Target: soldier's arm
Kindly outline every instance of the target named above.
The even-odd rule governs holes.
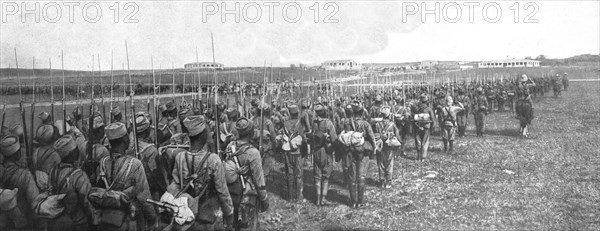
[[[146,203],[146,199],[151,199],[151,196],[149,187],[145,172],[141,162],[136,159],[134,159],[132,168],[129,177],[133,177],[134,181],[134,189],[131,191],[127,190],[123,191],[131,198],[134,198],[138,202],[135,204],[139,206],[138,211],[141,211],[141,214],[143,214],[148,224],[154,224],[156,216],[155,211],[152,205]]]
[[[19,190],[25,190],[25,198],[28,206],[32,209],[34,209],[35,205],[33,203],[35,198],[39,196],[40,193],[34,178],[30,171],[24,170],[21,175],[18,186]]]
[[[329,133],[330,139],[332,143],[337,140],[337,136],[336,129],[334,125],[330,120],[327,125]]]
[[[366,134],[368,138],[368,141],[371,143],[372,147],[375,147],[375,138],[373,130],[371,126],[367,123],[365,123]]]
[[[214,170],[212,178],[215,185],[215,188],[217,192],[222,211],[225,216],[231,216],[233,213],[233,206],[231,197],[228,189],[224,171],[223,166],[219,157],[215,155],[211,155],[208,160],[211,164],[211,168]]]
[[[259,150],[253,149],[249,149],[248,151],[249,156],[248,163],[251,171],[252,177],[252,179],[258,190],[258,196],[261,201],[266,200],[267,198],[267,194],[265,181],[263,171],[262,164],[262,160],[258,151]]]
[[[92,187],[89,179],[87,175],[82,171],[78,173],[73,174],[72,180],[72,184],[76,190],[77,191],[78,201],[81,206],[83,206],[83,210],[85,214],[88,219],[91,219],[92,213],[95,209],[91,204],[88,199],[87,196]]]

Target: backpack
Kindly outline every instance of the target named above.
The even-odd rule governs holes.
[[[396,136],[393,129],[390,132],[390,128],[394,128],[393,127],[394,123],[390,121],[390,123],[384,130],[383,125],[383,123],[378,123],[377,125],[378,129],[380,132],[380,137],[385,138],[385,141],[383,141],[387,146],[392,147],[397,147],[401,146],[401,143]]]
[[[183,179],[183,185],[191,185],[189,187],[185,192],[195,198],[197,197],[201,198],[205,195],[207,190],[210,185],[211,176],[209,170],[206,165],[206,162],[209,156],[214,154],[209,152],[201,159],[200,163],[201,169],[195,169],[194,161],[196,157],[196,155],[191,154],[191,152],[184,153],[185,161],[189,171],[192,175],[188,176],[187,179]],[[183,177],[181,171],[179,175]],[[191,163],[189,157],[191,155]],[[181,188],[184,189],[185,186]]]
[[[128,163],[126,168],[120,169],[116,174],[112,176],[113,180],[109,186],[108,182],[110,182],[106,179],[105,160],[111,157],[105,157],[101,160],[100,169],[100,177],[104,180],[106,188],[98,187],[92,187],[88,196],[89,201],[98,208],[103,209],[125,209],[126,207],[131,201],[126,194],[121,191],[116,190],[112,190],[113,186],[117,183],[125,183],[114,179],[126,179],[128,176],[131,170],[134,158],[129,156],[130,159]]]
[[[49,183],[47,188],[44,189],[40,194],[33,202],[34,206],[34,210],[37,215],[42,218],[49,219],[53,219],[58,217],[63,214],[65,207],[63,201],[67,195],[67,193],[57,193],[62,189],[63,189],[68,182],[68,180],[76,169],[74,168],[68,175],[68,176],[59,183],[57,182],[58,174],[57,167],[54,167],[51,171],[50,179],[42,179],[45,177],[36,177],[36,181],[49,181],[47,182],[37,182],[41,184]],[[55,175],[53,180],[53,175]]]
[[[365,139],[363,133],[364,132],[360,132],[356,131],[356,124],[355,126],[356,121],[352,120],[351,119],[351,124],[353,128],[354,132],[351,134],[350,138],[350,142],[353,147],[358,147],[363,146],[365,142]]]
[[[72,169],[63,180],[59,184],[58,179],[59,170],[56,166],[51,170],[51,174],[49,176],[49,183],[50,187],[46,190],[42,192],[38,198],[37,197],[34,203],[35,213],[42,218],[53,219],[58,217],[63,214],[65,208],[64,204],[65,200],[71,201],[74,197],[77,201],[77,196],[73,191],[66,193],[59,193],[63,188],[68,187],[70,184],[69,178],[80,169],[74,168]]]
[[[17,200],[18,188],[12,189],[14,190],[8,189],[4,189],[0,188],[0,211],[9,211],[16,207],[17,205]]]

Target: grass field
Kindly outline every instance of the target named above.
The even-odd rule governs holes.
[[[338,164],[328,198],[337,204],[329,207],[319,207],[314,205],[315,196],[311,169],[305,171],[305,195],[311,202],[299,205],[290,204],[281,198],[284,193],[285,185],[281,171],[270,177],[272,196],[271,210],[261,217],[263,229],[270,230],[501,230],[600,230],[600,82],[579,82],[571,84],[568,92],[564,92],[563,98],[534,98],[535,118],[530,129],[532,139],[520,139],[518,133],[518,122],[511,113],[493,113],[486,119],[487,132],[483,138],[474,137],[474,121],[471,115],[466,138],[456,140],[455,155],[443,154],[441,138],[435,135],[430,142],[431,158],[422,164],[410,159],[416,155],[413,138],[409,139],[407,157],[395,161],[394,184],[391,189],[380,189],[377,185],[377,168],[373,160],[367,182],[366,196],[368,204],[365,209],[353,210],[347,206],[349,199],[347,189],[342,186],[341,168]],[[435,178],[425,178],[426,171],[435,171],[439,173]]]

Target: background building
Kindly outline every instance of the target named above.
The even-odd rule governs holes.
[[[515,67],[540,67],[540,61],[535,60],[523,59],[514,59],[510,60],[506,60],[486,61],[478,63],[478,67],[481,68],[494,68]]]
[[[189,63],[184,65],[184,68],[187,70],[206,69],[218,69],[220,70],[224,68],[224,65],[220,63],[210,62],[197,62],[193,63]]]
[[[327,70],[360,70],[362,69],[362,65],[352,60],[347,59],[349,60],[336,60],[326,61],[321,64],[321,67]]]

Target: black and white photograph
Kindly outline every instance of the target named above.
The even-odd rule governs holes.
[[[229,0],[211,1],[177,0],[73,0],[0,0],[0,231],[186,231],[207,230],[290,231],[401,230],[600,230],[600,1],[596,0],[357,0],[320,0],[276,1]]]

